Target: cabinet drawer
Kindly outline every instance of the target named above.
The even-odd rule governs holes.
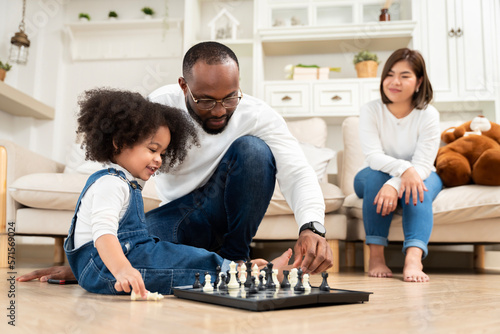
[[[265,101],[273,108],[279,112],[284,114],[293,113],[309,113],[309,85],[305,84],[292,84],[288,85],[280,84],[279,85],[273,84],[269,84],[265,86]]]
[[[327,114],[331,113],[336,114],[352,113],[353,112],[358,113],[359,105],[359,85],[355,83],[340,83],[338,84],[318,84],[314,86],[314,111],[317,113],[322,113]]]

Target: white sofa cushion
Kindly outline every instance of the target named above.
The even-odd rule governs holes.
[[[28,207],[44,209],[69,210],[74,211],[76,206],[77,201],[89,175],[74,173],[70,174],[62,173],[37,173],[35,174],[29,174],[19,178],[13,183],[9,189],[11,196],[18,202]],[[151,180],[146,183],[143,193],[144,207],[146,212],[159,206],[160,201],[157,197],[154,187],[154,181]]]

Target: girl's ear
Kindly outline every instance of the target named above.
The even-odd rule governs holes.
[[[416,89],[418,91],[423,81],[423,77],[422,77],[418,79]]]

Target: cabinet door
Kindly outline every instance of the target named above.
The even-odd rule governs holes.
[[[359,84],[355,83],[322,83],[322,84],[313,84],[314,113],[329,115],[355,115],[359,113]]]
[[[455,100],[458,98],[457,93],[457,69],[456,56],[455,15],[454,0],[440,1],[428,0],[422,2],[422,15],[423,27],[422,50],[426,62],[428,74],[434,91],[436,95],[436,100]]]
[[[310,114],[309,95],[309,84],[299,84],[291,83],[289,84],[265,84],[265,100],[270,106],[283,115],[304,114]]]

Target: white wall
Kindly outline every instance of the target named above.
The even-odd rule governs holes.
[[[141,7],[147,6],[152,7],[160,18],[167,13],[169,18],[178,18],[183,16],[183,1],[167,0],[106,0],[27,0],[25,21],[27,35],[31,42],[28,64],[23,66],[15,64],[4,82],[55,108],[55,119],[48,121],[10,115],[0,110],[0,138],[11,140],[38,153],[64,163],[67,150],[75,138],[75,116],[78,110],[77,100],[79,95],[87,89],[103,86],[137,91],[144,95],[165,84],[176,82],[181,73],[182,58],[128,60],[76,61],[71,60],[69,50],[69,39],[65,31],[65,24],[78,21],[78,13],[83,12],[89,13],[93,20],[105,20],[110,9],[116,11],[122,19],[142,19]],[[7,59],[10,45],[10,39],[18,29],[22,11],[22,0],[0,0],[0,57],[3,61]]]

